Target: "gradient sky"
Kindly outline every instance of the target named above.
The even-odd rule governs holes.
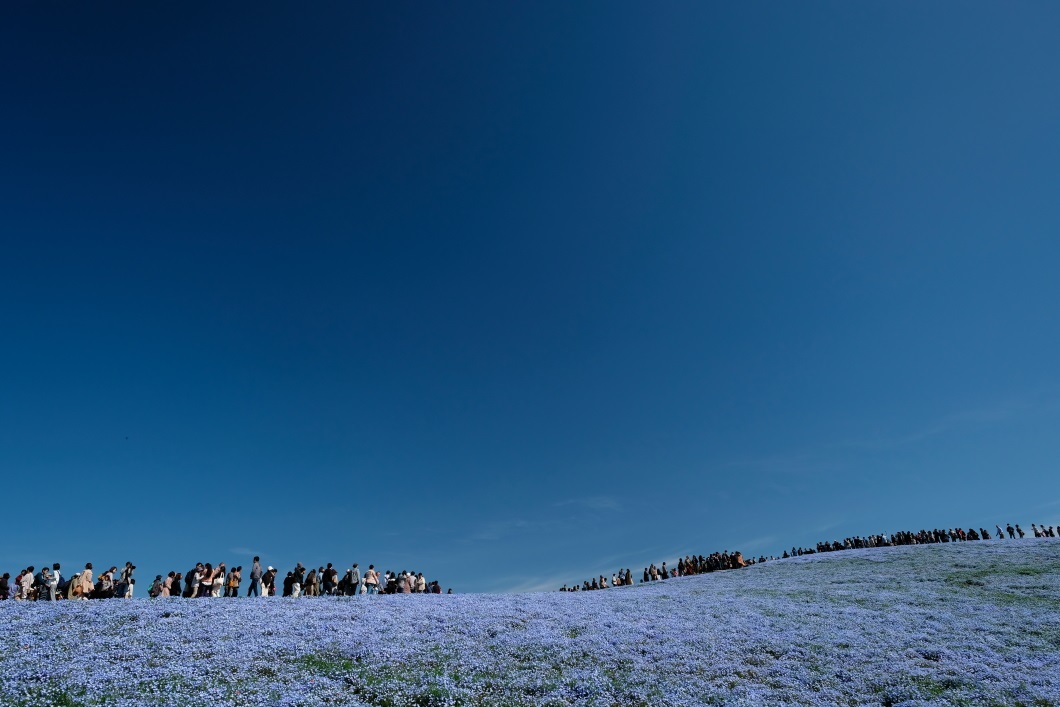
[[[1058,3],[503,3],[445,4],[8,3],[0,12],[0,470],[4,485],[0,570],[60,561],[66,569],[136,562],[142,590],[154,575],[208,561],[248,565],[251,553],[286,571],[297,562],[418,570],[459,591],[542,589],[683,554],[728,549],[758,555],[834,537],[926,527],[1060,521],[1060,90]]]

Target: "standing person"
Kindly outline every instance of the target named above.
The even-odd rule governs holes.
[[[211,563],[206,563],[204,568],[201,572],[197,579],[197,591],[193,594],[193,598],[209,597],[212,587],[212,583],[215,575],[215,571]]]
[[[426,581],[424,576],[422,572],[418,572],[416,576],[414,582],[414,589],[415,593],[426,593]]]
[[[93,566],[90,562],[85,564],[85,569],[79,574],[77,591],[80,599],[87,600],[90,596],[94,588],[93,575]]]
[[[362,585],[362,580],[359,569],[358,563],[354,563],[350,571],[350,582],[349,593],[355,595],[359,593]]]
[[[162,590],[164,582],[162,575],[158,574],[148,591],[148,596],[151,598],[157,598],[162,596]]]
[[[333,567],[332,563],[328,562],[326,567],[321,573],[323,578],[322,585],[324,595],[330,595],[334,592],[336,583],[337,572]]]
[[[388,593],[389,571],[382,574],[377,574],[379,578],[379,582],[378,591],[383,594]]]
[[[374,568],[374,564],[371,564],[365,574],[364,581],[367,594],[374,594],[378,591],[379,577],[379,573]]]
[[[239,586],[241,582],[242,566],[237,566],[233,571],[229,573],[227,583],[227,588],[225,596],[233,598],[238,597]]]
[[[215,598],[220,598],[224,589],[227,578],[226,564],[222,561],[215,570],[211,591],[208,596],[211,596]]]
[[[250,583],[248,588],[247,597],[261,595],[261,583],[263,572],[260,563],[260,558],[255,555],[250,573]]]
[[[164,598],[172,596],[175,577],[175,572],[170,571],[163,582],[160,596]]]
[[[18,591],[17,599],[26,600],[30,599],[30,593],[34,580],[34,565],[24,569],[17,579]]]
[[[10,573],[4,573],[0,578],[0,600],[5,600],[9,599],[11,587],[10,586]]]
[[[291,581],[290,596],[297,598],[297,597],[301,596],[302,589],[304,582],[304,568],[299,561],[291,574],[290,572]]]
[[[287,575],[283,581],[282,597],[288,597],[292,595],[293,587],[293,572],[288,572]]]
[[[36,591],[33,597],[34,600],[45,601],[48,599],[48,589],[51,578],[50,570],[46,567],[42,567],[42,569],[38,575],[34,577],[34,583]]]
[[[113,574],[117,571],[117,567],[113,567],[108,570],[101,573],[97,581],[94,594],[95,598],[102,599],[112,598],[114,595],[114,587]]]
[[[183,597],[188,598],[196,598],[199,591],[200,575],[206,570],[202,563],[197,563],[194,567],[185,574],[184,579],[185,587],[183,593]]]
[[[276,592],[275,581],[277,571],[272,566],[268,566],[267,570],[262,576],[262,584],[265,590],[264,595],[267,596],[275,596]]]
[[[133,574],[136,568],[131,562],[126,562],[120,576],[120,584],[123,588],[119,598],[132,598],[134,586],[135,582],[133,578]]]
[[[61,583],[60,564],[58,563],[54,563],[48,585],[48,597],[50,601],[56,601]]]

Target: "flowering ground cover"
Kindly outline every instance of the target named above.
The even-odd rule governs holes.
[[[573,705],[1055,705],[1060,707],[1060,540],[1026,539],[847,551],[772,562],[740,570],[586,593],[211,600],[151,600],[0,604],[3,649],[0,659],[1,705]]]

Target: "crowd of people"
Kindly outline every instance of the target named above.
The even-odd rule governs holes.
[[[817,543],[815,548],[805,548],[793,547],[790,552],[784,551],[781,558],[844,550],[890,546],[988,540],[992,539],[991,532],[984,528],[964,530],[960,528],[921,530],[919,532],[901,531],[889,535],[885,534],[849,537],[841,541],[825,541]],[[723,570],[736,569],[777,559],[775,556],[744,559],[742,553],[723,551],[708,555],[688,556],[679,559],[676,565],[668,568],[666,561],[657,566],[653,563],[644,569],[640,579],[642,583]],[[631,571],[627,568],[612,574],[610,581],[603,575],[569,586],[565,584],[559,589],[563,592],[591,591],[635,584]],[[996,540],[1025,538],[1025,531],[1018,525],[1009,524],[1003,529],[996,524]],[[1058,537],[1060,526],[1031,525],[1034,537]]]
[[[330,563],[315,569],[307,569],[300,563],[283,578],[279,578],[279,571],[272,566],[262,567],[259,557],[255,557],[246,578],[246,596],[312,597],[317,596],[351,596],[363,594],[442,594],[442,588],[437,580],[428,581],[421,572],[380,572],[372,565],[362,572],[358,563],[341,573]],[[87,563],[84,569],[68,578],[63,577],[59,562],[37,571],[33,566],[24,569],[12,580],[9,572],[0,576],[0,600],[79,600],[133,597],[135,565],[128,561],[123,568],[111,567],[94,579],[92,563]],[[189,598],[223,597],[234,598],[240,596],[244,578],[242,565],[229,569],[223,561],[215,567],[210,563],[199,563],[185,573],[170,571],[167,576],[157,575],[147,593],[150,598],[178,597]]]
[[[330,563],[315,569],[298,564],[281,579],[278,570],[272,566],[262,567],[259,557],[255,557],[246,578],[246,596],[314,597],[319,596],[351,596],[365,594],[443,594],[438,580],[427,581],[422,572],[380,572],[372,565],[362,572],[358,563],[341,572]],[[122,569],[112,566],[94,579],[92,562],[68,578],[64,577],[59,563],[37,570],[32,566],[25,568],[12,579],[9,572],[0,576],[0,600],[79,600],[133,597],[136,566],[127,561]],[[170,571],[167,576],[157,575],[147,593],[150,598],[181,597],[188,598],[239,597],[244,581],[243,566],[228,569],[223,561],[215,567],[209,563],[199,563],[185,573]],[[982,528],[906,531],[820,542],[813,548],[794,547],[783,552],[782,558],[862,548],[987,540],[993,539],[991,531]],[[739,552],[722,551],[706,555],[687,555],[668,568],[666,562],[645,567],[639,578],[640,583],[718,571],[736,569],[772,560],[777,557],[746,558]],[[586,591],[633,585],[636,581],[630,569],[626,568],[613,573],[609,579],[604,574],[559,590],[566,592]],[[1026,534],[1019,524],[995,527],[997,540],[1024,538]],[[1031,525],[1034,537],[1058,537],[1060,526]]]
[[[51,568],[43,567],[37,572],[33,566],[23,569],[12,582],[10,573],[4,573],[0,578],[0,599],[33,600],[132,598],[135,581],[133,575],[136,568],[130,561],[120,571],[114,565],[103,572],[93,581],[93,563],[86,564],[85,569],[68,578],[63,578],[60,563],[54,563]]]

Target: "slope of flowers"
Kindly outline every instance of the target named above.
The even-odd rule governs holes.
[[[873,705],[1060,705],[1060,540],[1031,540],[885,548],[794,558],[738,570],[589,593],[230,600],[162,600],[1,604],[0,705],[120,705],[452,705],[700,705],[704,704]]]

